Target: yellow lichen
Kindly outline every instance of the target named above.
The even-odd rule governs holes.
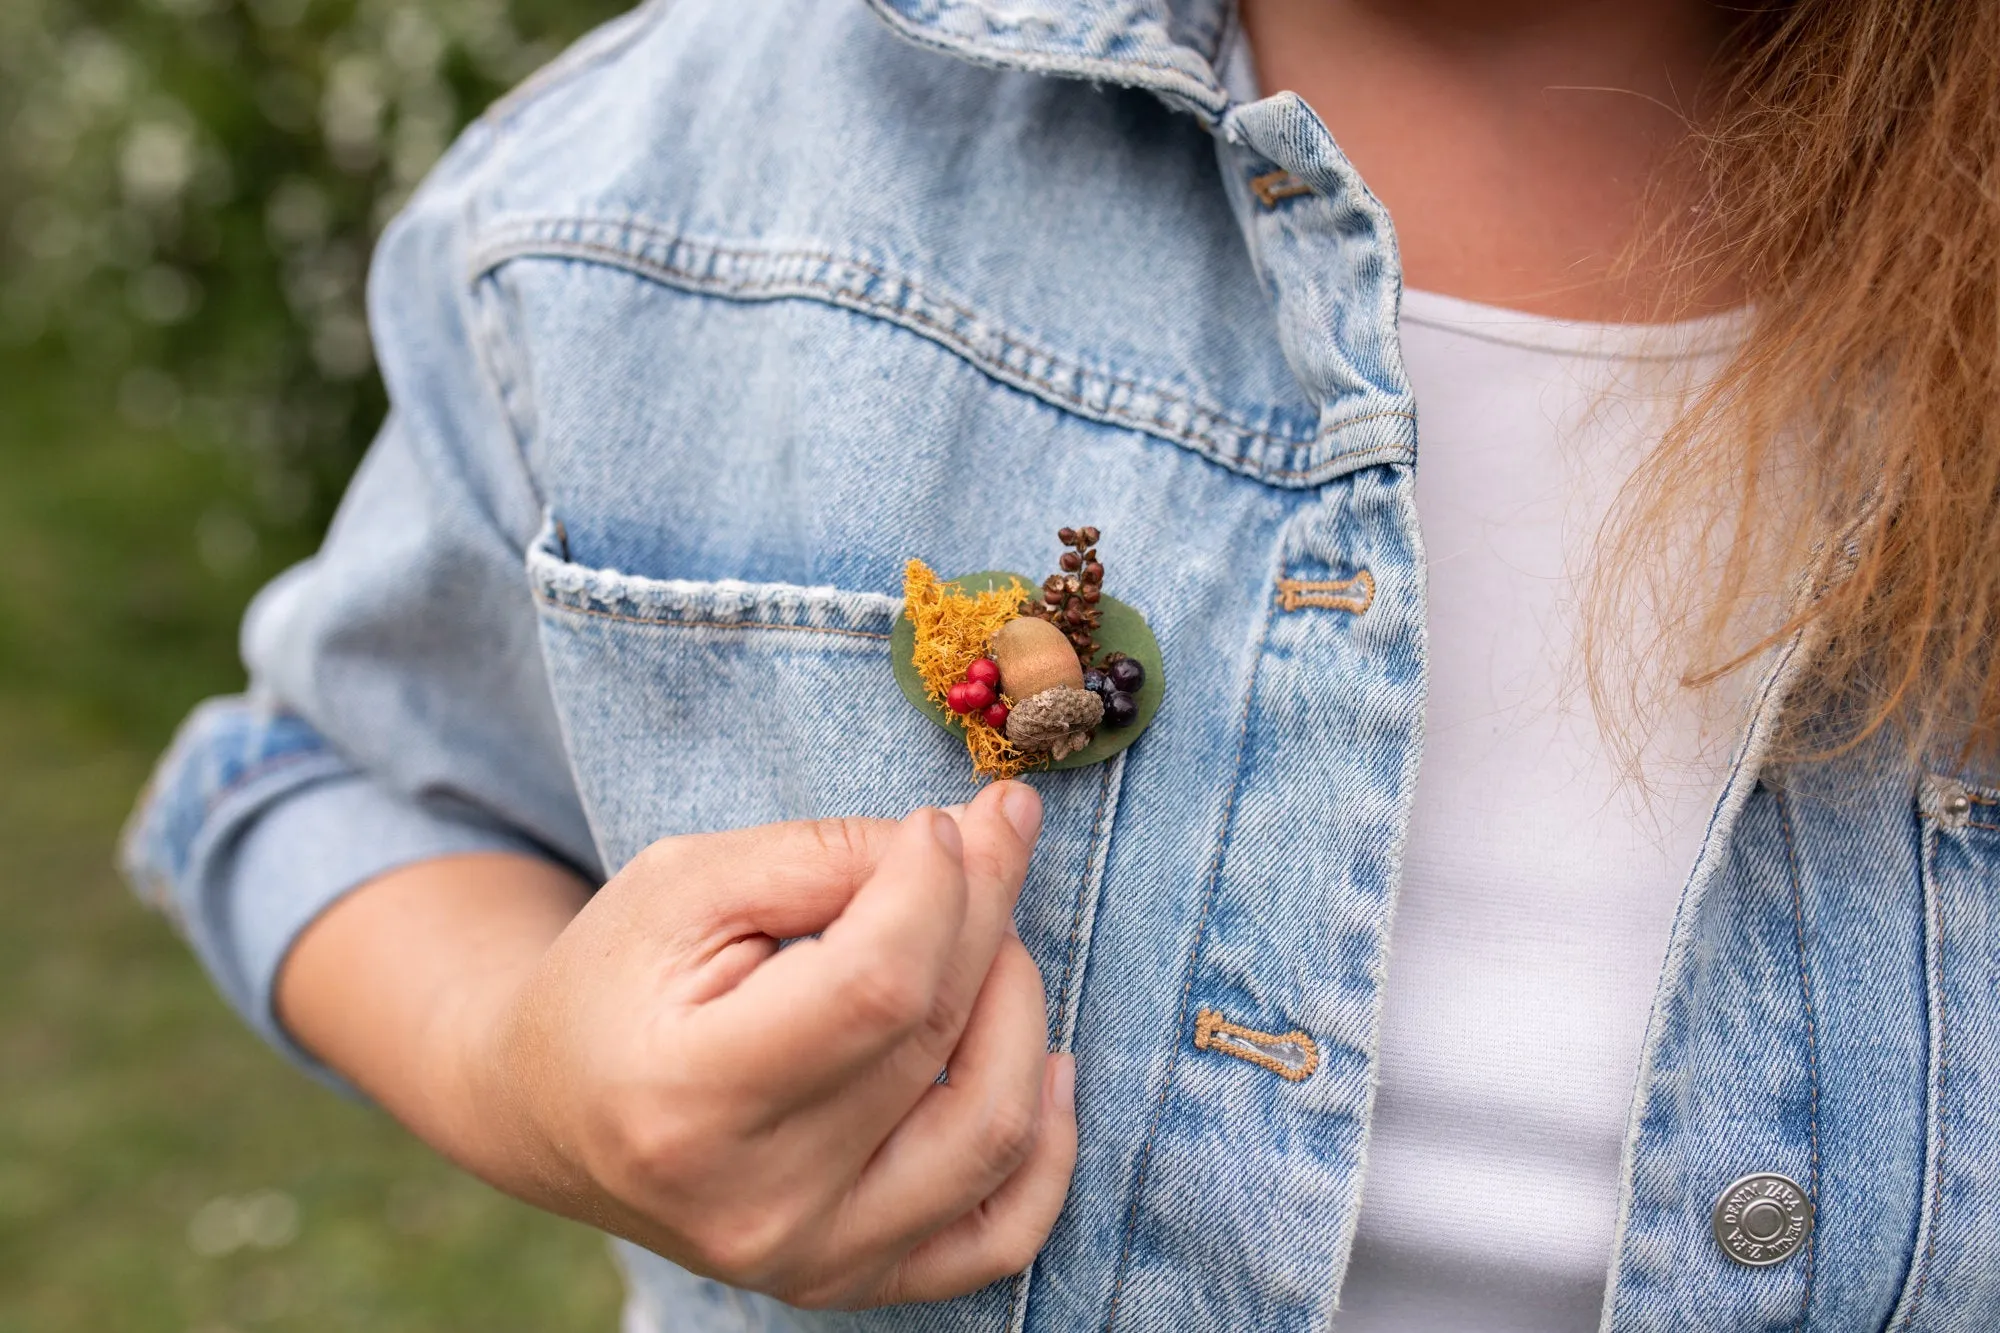
[[[1008,586],[977,593],[964,593],[942,582],[922,560],[911,559],[905,569],[905,609],[915,631],[913,664],[931,700],[942,710],[950,687],[961,681],[974,658],[983,654],[993,633],[1020,614],[1027,589],[1015,579]],[[975,773],[994,779],[1014,778],[1040,761],[1020,752],[999,732],[976,717],[962,717],[946,710],[945,717],[962,728]]]

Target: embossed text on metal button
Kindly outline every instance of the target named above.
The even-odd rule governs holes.
[[[1779,1263],[1796,1253],[1812,1231],[1814,1207],[1802,1189],[1787,1177],[1772,1173],[1759,1173],[1742,1177],[1725,1188],[1715,1203],[1712,1215],[1713,1235],[1728,1257],[1748,1266],[1764,1266]]]

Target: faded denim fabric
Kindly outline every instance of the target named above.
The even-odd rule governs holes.
[[[854,1314],[797,1313],[622,1246],[635,1291],[627,1326],[685,1330],[1321,1330],[1333,1325],[1363,1178],[1381,976],[1424,710],[1424,557],[1411,485],[1419,432],[1394,333],[1401,278],[1390,222],[1312,112],[1295,95],[1236,100],[1215,74],[1233,19],[1216,0],[661,0],[601,30],[471,129],[382,241],[371,286],[375,335],[394,408],[319,555],[265,590],[244,629],[251,692],[198,709],[165,760],[127,840],[134,882],[175,915],[231,1000],[272,1040],[271,980],[295,935],[341,893],[398,864],[472,848],[530,849],[603,877],[659,836],[808,816],[900,813],[972,793],[962,747],[902,701],[887,656],[907,556],[946,571],[1044,567],[1056,526],[1100,525],[1111,589],[1148,613],[1168,662],[1167,704],[1142,742],[1110,765],[1037,777],[1048,819],[1018,918],[1048,988],[1051,1044],[1077,1052],[1083,1148],[1067,1209],[1031,1273],[954,1302]],[[1870,759],[1808,774],[1773,773],[1761,758],[1797,652],[1775,662],[1675,928],[1636,1096],[1605,1329],[1986,1331],[2000,1325],[2000,797],[1985,776]],[[1708,1211],[1725,1183],[1756,1170],[1791,1175],[1819,1207],[1811,1245],[1773,1268],[1738,1267],[1711,1240]],[[1309,1035],[1315,1063],[1254,1063],[1197,1036],[1204,1010],[1248,1030]]]

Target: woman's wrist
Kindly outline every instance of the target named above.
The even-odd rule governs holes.
[[[536,1056],[547,1046],[538,1036],[532,984],[548,945],[521,955],[518,966],[499,966],[472,981],[446,1005],[427,1044],[436,1054],[437,1077],[431,1130],[411,1126],[436,1149],[499,1190],[555,1211],[568,1213],[561,1201],[575,1192],[581,1176],[546,1123],[546,1074]]]

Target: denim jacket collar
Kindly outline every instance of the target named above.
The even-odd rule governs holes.
[[[872,8],[897,31],[914,42],[983,64],[1146,89],[1213,126],[1232,100],[1217,73],[1216,56],[1231,18],[1228,0],[868,0]]]

